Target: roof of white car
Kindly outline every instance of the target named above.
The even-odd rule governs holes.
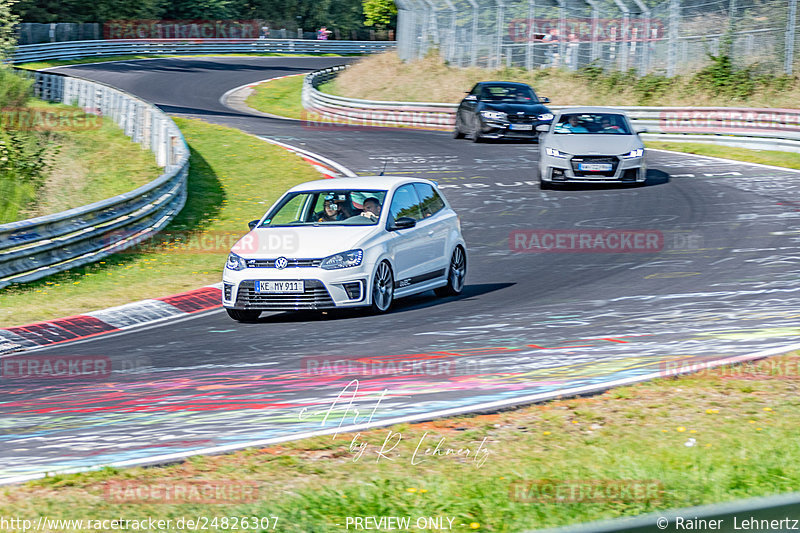
[[[574,113],[610,113],[625,114],[625,111],[621,109],[611,107],[591,106],[582,106],[578,107],[574,107],[564,108],[559,111],[559,114]]]
[[[396,185],[411,182],[415,182],[435,184],[429,180],[419,178],[402,176],[361,176],[350,178],[339,178],[316,180],[300,184],[290,189],[291,192],[298,191],[346,189],[351,190],[365,189],[389,189]]]

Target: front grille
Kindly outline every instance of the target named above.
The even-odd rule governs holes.
[[[288,263],[286,268],[303,267],[319,267],[321,263],[322,259],[287,259]],[[275,268],[276,259],[249,259],[245,261],[248,268]]]
[[[571,160],[572,170],[576,177],[593,177],[597,176],[608,177],[612,177],[615,175],[619,162],[619,158],[612,156],[573,156]],[[579,163],[610,163],[612,166],[611,170],[607,171],[589,171],[579,170]]]
[[[538,121],[537,115],[522,115],[508,114],[508,121],[511,123],[521,123],[530,124],[534,123]]]
[[[235,304],[236,308],[266,310],[303,310],[329,308],[335,305],[330,295],[322,282],[318,280],[304,280],[304,293],[286,294],[255,294],[255,280],[245,280],[240,283]]]

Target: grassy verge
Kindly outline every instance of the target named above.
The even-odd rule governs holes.
[[[800,82],[797,78],[785,77],[770,78],[743,71],[732,71],[728,68],[717,69],[711,68],[694,74],[670,78],[655,74],[639,77],[632,73],[604,73],[593,67],[576,72],[554,69],[527,70],[520,68],[505,68],[497,70],[450,67],[434,54],[420,60],[406,63],[399,60],[396,53],[390,52],[363,58],[339,76],[325,91],[342,96],[378,100],[442,102],[459,102],[476,82],[494,79],[525,82],[534,87],[539,95],[549,97],[554,105],[626,105],[779,107],[795,108],[800,97]]]
[[[301,100],[301,95],[304,76],[298,75],[265,82],[256,86],[251,95],[247,98],[246,103],[249,107],[260,111],[290,118],[303,119],[305,115]]]
[[[45,280],[4,288],[0,293],[3,304],[0,310],[0,326],[14,325],[90,311],[142,299],[163,296],[217,282],[230,244],[247,231],[247,222],[260,217],[269,205],[288,188],[298,183],[318,178],[319,174],[295,155],[233,129],[212,125],[196,120],[176,119],[191,149],[188,198],[186,206],[163,234],[163,245],[111,256],[102,262],[49,277]]]
[[[168,58],[222,57],[312,57],[340,57],[356,55],[358,54],[337,54],[329,53],[311,54],[307,56],[300,54],[267,53],[235,54],[221,54],[195,54],[187,55],[155,54],[122,55],[116,56],[90,57],[68,60],[58,60],[24,63],[16,64],[13,66],[28,70],[39,70],[47,68],[94,63],[143,59]]]
[[[724,158],[754,163],[800,169],[800,154],[796,153],[764,150],[756,150],[697,143],[668,142],[648,141],[645,145],[650,148]]]
[[[796,392],[800,371],[800,357],[797,353],[761,361],[753,366],[726,367],[676,379],[665,379],[612,390],[596,397],[558,401],[497,414],[457,418],[312,439],[214,457],[198,457],[174,466],[60,476],[0,490],[0,514],[35,519],[38,515],[78,519],[152,516],[157,519],[205,516],[278,516],[278,532],[342,531],[347,516],[425,516],[454,517],[453,531],[518,531],[524,528],[546,527],[795,490],[800,482],[800,448],[796,436],[800,402]],[[196,503],[170,504],[139,503],[122,506],[104,494],[103,483],[114,481],[150,483],[191,481],[222,480],[258,483],[260,496],[255,502],[207,506]],[[595,490],[568,501],[557,501],[546,494],[538,501],[523,501],[538,494],[521,491],[519,483],[550,479],[557,486],[568,487],[573,480],[595,483]],[[604,486],[657,480],[653,499],[603,491]],[[448,448],[470,450],[469,457],[430,453],[441,440],[440,452]],[[388,435],[392,435],[380,462],[377,454]],[[367,444],[362,456],[352,442]]]
[[[64,131],[53,131],[42,134],[51,143],[54,154],[50,159],[49,172],[39,189],[31,189],[20,195],[15,207],[16,216],[4,216],[0,223],[59,212],[114,196],[134,189],[156,178],[163,171],[156,164],[152,153],[133,143],[111,119],[84,114],[77,108],[56,104],[31,101],[27,107],[30,112],[43,115],[68,117],[74,127]],[[107,165],[110,159],[115,161],[114,165]]]

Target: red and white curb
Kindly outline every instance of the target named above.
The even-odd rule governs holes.
[[[154,299],[148,299],[115,307],[59,319],[0,329],[0,355],[58,344],[125,330],[221,307],[221,294],[222,282],[183,293]]]

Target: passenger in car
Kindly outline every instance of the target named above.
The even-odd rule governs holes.
[[[332,200],[324,200],[324,207],[323,211],[315,215],[315,220],[318,222],[326,222],[343,220],[346,216],[344,214],[339,208],[338,204]]]

